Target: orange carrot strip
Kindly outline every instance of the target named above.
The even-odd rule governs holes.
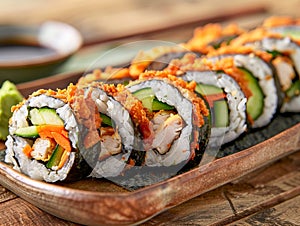
[[[64,128],[63,126],[47,125],[41,125],[43,126],[39,126],[38,129],[39,136],[42,138],[54,138],[56,140],[53,135],[54,132],[56,135],[56,137],[60,136],[61,138],[62,139],[58,138],[58,140],[67,140],[69,143],[68,138],[68,133]],[[67,141],[63,142],[66,143],[66,142]],[[56,142],[58,143],[57,140]],[[65,146],[64,148],[66,149]],[[57,135],[58,134],[60,135]]]
[[[61,131],[65,130],[64,127],[65,126],[50,125],[40,125],[42,126],[38,126],[38,128],[37,128],[39,133],[43,131],[48,131],[61,133]]]
[[[52,136],[56,142],[58,144],[64,148],[66,150],[64,151],[71,152],[71,148],[72,150],[71,145],[69,139],[68,139],[61,134],[57,132],[53,132],[55,131],[51,132]]]
[[[52,133],[51,135],[51,131],[40,131],[39,134],[40,137],[44,139],[47,138],[53,138]]]
[[[28,144],[27,143],[23,149],[23,152],[26,156],[30,158],[31,157],[32,147]]]

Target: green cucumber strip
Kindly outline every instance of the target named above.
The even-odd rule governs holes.
[[[154,99],[152,103],[152,109],[153,111],[164,110],[172,110],[176,108],[173,106],[171,106],[166,103],[164,103],[155,98]]]
[[[149,97],[142,99],[141,98],[142,104],[142,105],[150,111],[152,111],[152,106],[154,98],[154,96],[149,96]]]
[[[174,109],[174,107],[167,104],[158,100],[156,97],[155,99],[155,95],[152,89],[150,88],[144,88],[133,92],[133,95],[141,101],[144,107],[148,109],[150,111],[166,110],[170,110]]]
[[[15,131],[15,135],[26,138],[35,138],[39,136],[37,128],[37,126],[30,126],[26,127],[19,128]]]
[[[39,109],[39,111],[43,118],[45,122],[45,124],[52,125],[59,125],[63,126],[64,124],[63,120],[57,115],[59,114],[57,114],[55,109],[46,108],[43,108]]]
[[[58,166],[60,162],[62,156],[64,152],[64,148],[57,144],[49,160],[46,165],[47,168],[51,168],[55,166]]]
[[[41,125],[45,124],[52,125],[58,125],[63,126],[64,124],[63,120],[57,114],[55,109],[47,108],[41,108],[39,109],[35,108],[30,110],[30,119],[33,125]]]
[[[144,107],[148,109],[150,111],[152,111],[152,104],[154,97],[154,93],[152,89],[150,88],[144,88],[139,90],[138,90],[134,92],[133,91],[133,95],[141,101]]]
[[[195,91],[202,95],[202,96],[206,96],[210,95],[215,94],[223,93],[223,90],[220,88],[213,85],[204,84],[198,83],[196,86]]]
[[[300,94],[300,80],[298,80],[292,84],[290,88],[286,91],[286,96],[290,98],[291,98]]]
[[[229,114],[228,105],[226,101],[225,100],[221,100],[219,101],[215,101],[214,104],[214,119],[215,127],[227,127],[229,124]]]
[[[155,95],[152,89],[147,87],[148,88],[143,88],[134,92],[133,93],[134,96],[140,100],[147,98],[149,98],[151,96],[155,97],[153,96]]]
[[[273,51],[269,50],[271,51],[266,51],[271,54],[273,58],[278,57],[276,56],[281,56],[284,55],[280,52],[276,50],[271,50]]]
[[[102,120],[102,123],[111,127],[112,127],[112,122],[111,118],[106,115],[102,113],[100,113],[100,116]]]
[[[251,118],[251,119],[255,120],[262,114],[264,106],[264,95],[262,90],[257,80],[252,74],[252,73],[247,70],[243,68],[238,68],[243,72],[244,78],[246,81],[249,89],[251,90],[252,96],[248,99],[246,107],[247,109],[247,113]]]
[[[45,121],[37,108],[34,108],[30,110],[29,115],[30,120],[33,125],[41,125],[45,124]]]

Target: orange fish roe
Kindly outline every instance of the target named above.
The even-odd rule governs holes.
[[[192,51],[200,52],[201,53],[206,54],[210,51],[214,49],[214,47],[210,45],[211,43],[215,42],[222,41],[222,39],[227,37],[240,35],[240,34],[244,33],[244,30],[238,27],[237,24],[232,23],[225,27],[222,27],[221,24],[215,23],[211,23],[201,27],[199,27],[194,30],[194,34],[192,38],[186,43],[185,47]],[[223,44],[220,45],[224,45],[224,42]]]
[[[153,131],[152,124],[147,116],[148,112],[144,107],[140,101],[135,97],[126,89],[124,85],[120,84],[115,85],[113,84],[93,83],[97,85],[109,95],[113,96],[117,101],[118,101],[128,110],[133,122],[139,129],[142,135],[145,142],[149,142],[150,143],[153,138]]]
[[[260,27],[246,33],[242,34],[233,40],[232,41],[230,44],[232,46],[241,46],[247,43],[249,43],[261,40],[263,38],[282,38],[282,35],[274,33],[272,33],[266,29],[261,27]]]
[[[24,98],[23,101],[16,105],[11,107],[11,110],[12,112],[18,110],[29,98],[40,95],[44,94],[48,96],[52,96],[53,97],[61,100],[65,102],[66,104],[67,100],[66,89],[58,89],[55,91],[56,90],[47,89],[49,90],[44,89],[40,89],[32,93],[28,98]]]
[[[141,80],[146,80],[154,78],[166,79],[171,82],[176,86],[178,87],[178,86],[182,88],[187,89],[193,92],[195,88],[195,86],[193,85],[189,85],[189,83],[180,78],[177,77],[171,74],[166,71],[147,71],[143,73],[142,73],[139,78]]]
[[[247,81],[245,80],[243,76],[243,72],[238,69],[234,64],[234,62],[233,58],[224,58],[214,62],[212,62],[206,59],[204,59],[211,69],[217,71],[225,71],[223,72],[229,75],[237,81],[246,97],[248,98],[253,95],[252,94],[251,90],[248,87]]]

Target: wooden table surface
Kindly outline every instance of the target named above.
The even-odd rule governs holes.
[[[39,23],[48,19],[55,19],[67,22],[77,27],[83,34],[86,46],[57,72],[64,72],[85,69],[96,53],[102,52],[117,44],[140,40],[152,39],[179,42],[191,37],[194,28],[209,22],[219,22],[226,23],[235,22],[244,27],[249,27],[257,25],[265,18],[271,15],[286,15],[297,16],[300,2],[296,0],[275,3],[269,0],[260,1],[256,0],[250,1],[235,0],[231,1],[209,0],[173,1],[140,1],[136,0],[114,1],[107,0],[101,1],[61,1],[57,0],[49,1],[38,1],[28,0],[24,1],[17,7],[14,1],[2,0],[0,4],[0,23]],[[237,181],[232,182],[190,200],[178,206],[164,212],[141,225],[249,225],[300,225],[300,150],[262,169],[257,170]],[[0,225],[78,225],[63,220],[44,212],[33,205],[23,200],[5,188],[0,185]]]

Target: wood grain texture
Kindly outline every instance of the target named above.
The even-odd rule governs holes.
[[[0,184],[0,203],[4,203],[5,202],[13,199],[17,197],[16,195],[7,189],[3,187]]]
[[[140,223],[160,213],[180,204],[197,196],[235,180],[251,172],[298,150],[300,145],[300,124],[299,124],[285,131],[266,141],[245,150],[217,160],[162,182],[131,192],[118,191],[114,192],[107,191],[103,192],[96,192],[69,188],[62,186],[49,184],[33,180],[15,171],[5,164],[0,162],[0,183],[5,187],[24,199],[47,212],[52,214],[60,218],[82,224],[96,224],[123,225]],[[296,196],[300,192],[298,187],[291,190],[284,190],[284,186],[270,189],[260,190],[261,194],[248,194],[244,192],[248,189],[249,185],[245,187],[239,188],[239,190],[223,191],[222,195],[226,202],[225,209],[227,212],[227,217],[223,216],[218,223],[227,223],[238,218],[235,216],[244,217],[258,210],[259,209]],[[297,174],[286,178],[292,178],[287,181],[296,181],[299,175]],[[268,194],[274,194],[273,189],[278,198],[268,197]],[[248,202],[241,202],[243,194],[247,194],[244,198]],[[253,196],[254,204],[246,198]],[[99,184],[94,186],[102,186],[101,180]],[[288,182],[292,185],[295,183],[299,185],[295,182]],[[259,204],[255,203],[259,199]],[[187,208],[191,212],[191,208]],[[195,214],[195,210],[191,213]]]
[[[300,164],[300,152],[298,152],[276,162],[276,163],[263,168],[249,174],[239,179],[186,202],[163,213],[143,224],[143,226],[154,225],[174,225],[172,224],[182,225],[186,224],[191,225],[225,225],[229,224],[236,225],[284,225],[289,222],[287,225],[296,225],[300,223],[299,219],[300,203],[298,202],[300,193],[300,182],[299,178]]]
[[[288,200],[284,202],[270,208],[267,208],[253,214],[245,218],[235,222],[231,225],[243,226],[264,225],[279,225],[298,226],[300,223],[300,195],[291,200]]]
[[[236,9],[246,9],[251,4],[257,3],[266,8],[268,12],[237,18],[231,18],[223,23],[236,22],[243,26],[250,27],[259,23],[269,15],[284,15],[299,16],[300,1],[295,0],[276,2],[269,0],[258,0],[247,2],[240,0],[226,1],[220,0],[176,1],[176,5],[169,1],[165,1],[162,5],[158,2],[127,0],[118,3],[108,0],[101,1],[93,0],[88,2],[77,0],[59,1],[61,0],[41,1],[27,0],[16,5],[14,1],[4,0],[0,4],[0,20],[4,23],[37,23],[49,19],[56,19],[73,24],[83,32],[86,43],[93,43],[110,38],[124,37],[137,32],[147,32],[157,28],[160,33],[141,35],[125,41],[132,41],[149,38],[175,41],[182,40],[192,34],[193,27],[198,25],[193,24],[187,28],[181,28],[175,31],[164,32],[160,27],[173,25],[185,17],[200,20],[212,14],[217,14],[229,8]],[[300,206],[298,184],[299,186],[299,151],[286,157],[277,152],[272,156],[264,156],[275,161],[276,153],[280,159],[273,164],[268,163],[267,167],[258,169],[254,172],[224,185],[207,192],[168,210],[152,218],[142,225],[222,225],[226,224],[237,225],[274,225],[274,221],[279,225],[299,225],[299,216]],[[38,208],[6,189],[0,186],[0,225],[79,225],[68,221],[62,220]],[[26,84],[20,86],[25,95],[34,91],[35,84]],[[53,80],[49,79],[48,82],[40,81],[40,88],[53,88]],[[87,189],[88,184],[72,184],[73,188]],[[28,201],[34,203],[42,197],[39,193]],[[294,138],[293,148],[299,149],[299,139]],[[109,192],[109,186],[104,189],[95,188],[95,192]],[[230,170],[237,166],[237,171],[241,169],[249,172],[240,165],[233,165]],[[193,182],[181,184],[188,190]],[[63,73],[62,77],[66,76],[66,83],[73,80]],[[81,59],[71,61],[75,65],[79,64]],[[251,161],[255,161],[255,156],[250,155]],[[279,149],[287,147],[280,144]],[[116,188],[115,192],[124,193]],[[65,86],[61,82],[57,86]],[[6,176],[0,180],[8,180]],[[17,187],[14,193],[18,194]],[[88,220],[81,223],[87,224]],[[119,26],[121,20],[123,26]],[[272,148],[268,149],[272,154]],[[272,145],[276,147],[276,142]],[[220,174],[218,178],[223,178]],[[88,203],[86,199],[83,203]],[[90,211],[94,211],[93,207]]]
[[[16,198],[5,202],[1,204],[0,212],[1,218],[1,225],[35,225],[44,224],[51,225],[75,225],[72,223],[66,222],[62,220],[52,216],[49,214],[44,212],[33,205],[26,202],[20,198]],[[10,210],[13,209],[13,214],[12,214],[7,210]]]

